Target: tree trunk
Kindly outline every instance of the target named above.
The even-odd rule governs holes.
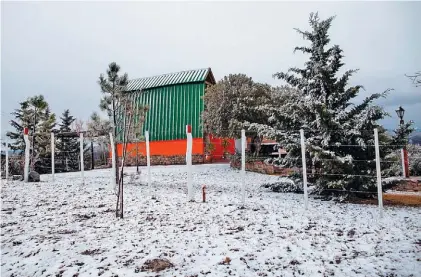
[[[91,167],[92,171],[95,167],[94,162],[95,162],[94,159],[94,154],[93,141],[91,141],[91,164],[92,162]]]
[[[119,208],[120,192],[120,183],[118,183],[118,190],[117,195],[116,210],[116,216],[118,219],[119,215]]]
[[[115,171],[117,172],[115,173],[116,179],[116,184],[118,184],[119,177],[118,172],[118,168],[117,143],[117,125],[116,120],[115,101],[114,94],[112,97],[112,103],[113,111],[112,109],[113,115],[113,121],[114,127],[113,125],[114,137],[114,155],[116,162]],[[113,91],[115,94],[114,89],[115,91],[115,85],[113,81]]]
[[[120,175],[121,183],[121,188],[120,190],[121,194],[120,199],[121,197],[120,202],[120,218],[123,219],[123,198],[124,200],[123,195],[124,195],[123,192],[124,183],[123,182],[123,172],[124,164],[123,164],[121,172],[121,177]]]
[[[119,163],[119,160],[117,155],[118,151],[117,150],[117,145],[118,145],[115,141],[114,146],[114,154],[113,154],[115,157],[116,164],[115,168],[116,174],[116,184],[120,183],[118,182],[119,178],[119,169],[118,171],[119,165],[118,167]]]
[[[139,174],[139,170],[138,155],[138,142],[136,142],[136,160],[137,174]]]
[[[34,155],[35,143],[35,139],[36,123],[36,108],[34,108],[34,118],[32,134],[32,143],[31,160],[31,169],[32,171],[36,170],[34,168],[35,161],[34,163]]]

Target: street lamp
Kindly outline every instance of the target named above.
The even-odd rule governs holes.
[[[406,147],[404,144],[401,152],[402,162],[403,173],[404,177],[408,178],[409,176],[409,168],[408,155]],[[397,114],[400,120],[400,122],[401,128],[404,124],[404,122],[403,118],[405,110],[400,106],[399,107],[396,111]]]
[[[404,123],[403,117],[404,115],[405,111],[400,105],[399,107],[396,111],[397,114],[400,120],[400,124],[403,125]]]

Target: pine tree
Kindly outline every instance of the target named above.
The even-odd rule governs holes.
[[[354,105],[353,101],[363,87],[359,85],[348,87],[349,78],[358,70],[348,70],[342,76],[338,76],[339,71],[343,66],[343,51],[338,45],[328,46],[330,42],[328,32],[334,17],[324,20],[320,20],[317,13],[311,13],[309,21],[312,31],[295,30],[309,42],[309,46],[296,47],[294,51],[299,51],[310,56],[304,68],[291,68],[286,72],[275,73],[274,77],[284,81],[296,91],[296,97],[286,105],[276,108],[272,107],[272,111],[268,116],[269,124],[251,124],[251,127],[267,136],[276,138],[290,150],[289,156],[293,158],[300,158],[299,129],[304,129],[306,138],[308,160],[307,166],[315,169],[314,182],[320,190],[332,188],[350,190],[371,190],[375,188],[375,181],[374,142],[373,129],[378,127],[380,140],[385,141],[386,137],[385,130],[377,123],[388,114],[381,107],[373,105],[373,101],[387,95],[387,91],[370,95],[359,104]],[[382,156],[388,155],[388,151],[381,151]]]
[[[50,150],[50,134],[55,125],[55,115],[50,112],[48,103],[44,99],[43,94],[28,98],[26,101],[20,103],[20,108],[11,114],[15,116],[15,120],[11,120],[11,125],[17,130],[14,132],[9,132],[6,134],[13,142],[11,145],[11,149],[25,151],[25,143],[23,137],[23,130],[25,127],[29,129],[29,134],[31,146],[31,150],[30,155],[31,159],[30,164],[31,168],[35,169],[36,162],[38,168],[48,168],[49,158],[47,158]]]
[[[77,170],[79,165],[79,160],[80,144],[77,137],[67,136],[61,136],[57,138],[56,149],[57,154],[59,158],[60,164],[60,169],[66,171],[70,171]],[[59,132],[64,133],[73,132],[71,127],[73,123],[76,119],[70,115],[70,110],[65,110],[60,118],[61,122],[59,125]]]
[[[11,114],[15,116],[15,120],[10,121],[11,126],[17,130],[15,132],[9,131],[6,135],[14,142],[10,144],[11,150],[16,150],[25,151],[25,145],[23,133],[23,128],[27,128],[32,130],[33,122],[33,116],[31,116],[31,112],[29,108],[29,104],[28,100],[25,101],[20,103],[20,108],[16,110]],[[22,154],[23,156],[23,151]]]
[[[103,96],[100,103],[100,109],[107,112],[111,122],[111,128],[113,132],[115,148],[114,156],[117,157],[117,142],[122,143],[122,165],[119,171],[117,166],[116,169],[116,184],[118,184],[117,199],[116,216],[123,218],[123,179],[124,163],[127,152],[127,144],[132,133],[131,126],[133,126],[133,122],[141,124],[145,117],[144,116],[148,109],[148,107],[141,105],[133,105],[134,103],[130,96],[133,95],[125,89],[128,83],[128,77],[127,73],[119,76],[120,66],[113,62],[109,64],[106,75],[102,74],[100,75],[98,83],[100,86]]]
[[[41,115],[40,121],[41,121],[37,130],[37,134],[35,138],[36,146],[35,154],[36,158],[35,170],[40,173],[51,173],[51,134],[56,124],[56,120],[55,115],[51,113],[49,107],[47,106],[44,111]]]
[[[398,148],[402,148],[402,146],[408,144],[409,138],[409,137],[414,130],[413,123],[415,122],[411,121],[409,121],[403,124],[400,124],[398,128],[394,130],[394,136],[393,136],[391,144],[396,146]]]
[[[115,142],[115,152],[114,154],[117,158],[117,141],[121,136],[121,128],[119,131],[118,126],[120,126],[121,118],[118,117],[118,111],[122,108],[121,105],[122,96],[124,93],[125,88],[128,83],[128,74],[126,73],[120,76],[120,66],[114,62],[110,63],[106,72],[106,77],[104,74],[100,74],[98,82],[99,85],[103,94],[99,106],[102,111],[106,111],[110,119],[112,129]],[[116,183],[118,183],[119,174],[116,166]]]

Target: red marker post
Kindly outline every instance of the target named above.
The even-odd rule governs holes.
[[[409,178],[409,165],[408,156],[408,152],[406,148],[406,146],[403,150],[404,158],[404,164],[405,174],[405,178]]]
[[[206,185],[203,185],[202,188],[202,192],[203,202],[206,202]]]

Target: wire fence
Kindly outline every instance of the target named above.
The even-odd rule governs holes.
[[[35,146],[36,151],[32,152],[33,147],[31,147],[29,155],[29,171],[34,171],[40,174],[48,174],[72,172],[88,171],[93,169],[110,168],[111,166],[109,137],[103,136],[97,136],[85,138],[80,136],[70,135],[64,133],[57,137],[52,134],[49,146],[39,147]],[[2,178],[11,177],[15,175],[24,175],[25,167],[25,152],[20,151],[16,155],[3,145],[2,152],[8,152],[8,156],[2,154],[1,165]],[[6,173],[6,163],[8,163],[7,174]],[[83,158],[83,167],[81,167]]]
[[[358,143],[330,143],[326,140],[312,136],[310,130],[307,139],[305,130],[295,133],[287,130],[291,136],[285,145],[281,145],[274,140],[269,140],[254,131],[239,130],[241,135],[239,139],[220,138],[209,136],[192,138],[191,133],[186,133],[186,139],[170,140],[149,140],[151,134],[147,133],[141,141],[127,142],[127,158],[124,165],[131,166],[168,165],[183,164],[190,168],[191,164],[229,162],[233,168],[239,169],[243,172],[250,171],[304,179],[304,194],[307,195],[307,186],[317,183],[324,182],[337,184],[324,190],[324,192],[375,194],[379,195],[379,182],[390,177],[406,177],[410,175],[421,175],[421,147],[413,145],[399,145],[383,144],[378,141],[378,137],[373,130],[360,130],[359,134],[367,132],[366,140]],[[38,155],[30,164],[31,169],[43,174],[51,174],[69,172],[81,172],[82,181],[84,171],[100,168],[111,168],[110,175],[112,181],[115,168],[121,166],[122,144],[117,144],[117,157],[113,157],[112,143],[106,136],[99,142],[92,138],[86,138],[72,135],[67,137],[63,135],[55,137],[52,135],[51,146],[46,155]],[[8,174],[5,174],[5,159],[2,159],[2,176],[11,176],[18,172],[24,171],[24,155],[8,157]],[[164,132],[159,135],[164,137],[172,132]],[[74,146],[69,151],[65,144]],[[148,170],[148,185],[151,177]],[[353,141],[350,133],[348,141]],[[284,131],[278,130],[279,135]],[[113,158],[116,160],[113,167]],[[368,184],[373,185],[369,189]],[[380,183],[380,191],[383,189]]]
[[[261,140],[257,142],[252,141],[253,137],[258,135],[256,131],[246,131],[248,138],[246,144],[246,159],[247,163],[260,161],[275,165],[282,165],[294,163],[300,168],[301,155],[289,156],[287,150],[292,148],[301,149],[298,142],[289,144],[287,149],[272,140]],[[192,146],[193,163],[238,161],[241,155],[240,139],[230,139],[226,141],[220,138],[212,138],[208,144],[204,139],[193,139]],[[421,147],[414,145],[387,145],[379,144],[380,152],[389,154],[381,157],[382,178],[403,176],[403,164],[400,149],[407,147],[410,175],[420,175],[420,165]],[[159,164],[185,164],[185,153],[187,145],[186,140],[175,140],[173,141],[151,141],[150,146],[152,165]],[[111,167],[110,142],[94,143],[92,139],[84,142],[84,170],[88,170]],[[58,150],[56,145],[54,156],[55,173],[74,172],[81,170],[80,151],[77,147],[70,151]],[[365,152],[365,158],[355,158],[349,161],[355,164],[365,164],[372,167],[376,162],[374,150],[375,145],[359,145],[355,144],[349,145],[328,144],[323,146],[337,152],[348,152],[352,149],[359,148],[360,152]],[[138,142],[129,142],[127,148],[127,157],[125,164],[129,166],[146,165],[146,153],[145,140]],[[52,174],[52,156],[47,150],[44,155],[36,156],[30,168],[42,174]],[[10,175],[22,174],[24,153],[20,155],[13,155],[9,157],[9,171]],[[349,174],[339,173],[317,172],[316,168],[311,168],[312,175],[327,175],[336,176]],[[313,158],[310,162],[341,162],[336,158]],[[5,176],[5,156],[3,155],[1,164],[2,176]],[[71,144],[80,144],[80,137],[72,138]],[[118,166],[121,166],[121,148],[118,154]],[[363,174],[356,174],[356,176],[376,177],[375,175]],[[364,131],[373,133],[373,130],[362,130]],[[162,132],[166,134],[171,132]]]

